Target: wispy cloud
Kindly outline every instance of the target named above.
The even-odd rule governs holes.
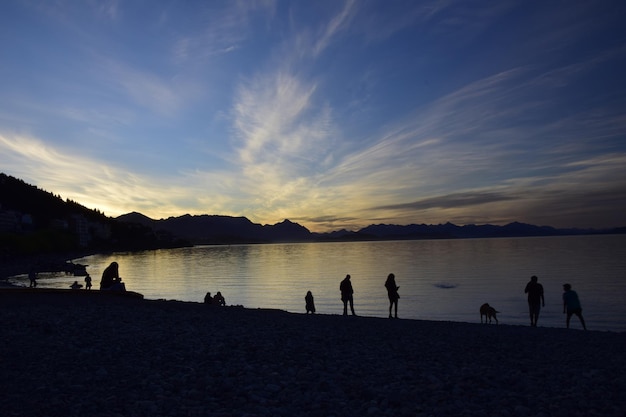
[[[115,20],[118,18],[119,10],[119,0],[97,0],[99,1],[90,0],[88,3],[95,11],[98,15],[103,16],[108,19]]]
[[[274,0],[246,2],[226,2],[224,6],[208,3],[199,9],[195,18],[196,25],[189,29],[185,28],[177,37],[173,51],[178,63],[183,64],[191,62],[202,62],[211,57],[232,52],[240,48],[245,41],[251,36],[252,31],[249,26],[253,16],[266,16],[270,20],[276,7]]]
[[[122,63],[109,59],[102,59],[99,68],[99,81],[111,87],[127,97],[138,106],[149,109],[160,116],[170,117],[178,112],[185,102],[185,89],[178,87],[172,79],[165,79],[160,75],[143,70],[134,68]]]
[[[334,37],[349,25],[351,17],[353,17],[357,8],[355,0],[346,0],[341,11],[333,17],[330,20],[322,29],[323,31],[321,35],[316,39],[315,44],[312,49],[313,56],[317,56],[325,50],[332,41]]]
[[[624,65],[623,35],[603,30],[606,19],[618,29],[617,18],[602,10],[589,19],[596,6],[576,5],[564,12],[545,2],[530,9],[515,0],[481,5],[450,0],[375,2],[353,1],[313,3],[261,1],[228,1],[176,6],[158,2],[138,20],[125,1],[90,1],[74,8],[66,2],[27,3],[18,11],[45,25],[26,31],[15,24],[16,41],[4,45],[13,57],[0,70],[5,82],[5,104],[0,104],[0,164],[8,173],[113,215],[134,210],[153,216],[207,213],[243,215],[262,223],[290,218],[316,230],[361,227],[371,223],[535,221],[558,226],[559,216],[595,211],[619,225],[620,217],[604,207],[624,204],[623,141],[626,124],[621,77],[615,76]]]

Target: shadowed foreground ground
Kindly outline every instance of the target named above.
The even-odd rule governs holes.
[[[236,307],[208,308],[201,304],[110,296],[101,293],[0,289],[0,361],[0,409],[3,416],[451,416],[625,416],[626,333],[599,332],[546,328],[317,315],[309,316],[273,310],[250,310]]]

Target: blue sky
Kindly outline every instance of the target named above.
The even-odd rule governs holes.
[[[504,224],[514,221],[559,227],[609,227],[626,225],[626,5],[623,1],[232,1],[63,1],[9,0],[0,2],[0,171],[114,217],[134,210],[156,219],[187,214],[242,215],[259,224],[273,224],[287,218],[314,231],[349,230],[380,223]]]

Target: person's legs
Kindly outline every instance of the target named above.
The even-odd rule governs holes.
[[[354,297],[350,296],[349,300],[351,312],[352,312],[352,315],[355,315],[353,304],[353,298]]]
[[[392,318],[392,309],[394,302],[393,304],[393,300],[390,299],[389,308],[389,318]]]
[[[394,305],[395,303],[395,318],[398,318],[397,310],[398,308],[398,300],[395,300]]]
[[[531,326],[537,326],[538,319],[539,315],[539,311],[540,307],[539,304],[530,304],[529,302],[529,310],[530,314]]]
[[[570,320],[573,313],[568,311],[567,313],[566,320],[566,328],[570,329],[569,328]]]
[[[343,315],[347,315],[347,306],[348,300],[342,300],[343,302],[344,307],[343,311]]]
[[[576,314],[578,317],[582,325],[584,330],[586,330],[586,327],[584,319],[582,315],[582,309],[577,311],[573,314]]]

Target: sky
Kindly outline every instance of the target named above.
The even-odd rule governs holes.
[[[0,3],[0,172],[114,217],[135,211],[156,219],[189,214],[244,216],[258,224],[274,224],[288,218],[314,231],[356,230],[371,224],[506,224],[514,221],[557,227],[609,228],[626,225],[626,21],[626,2],[618,1],[326,0],[263,1],[59,0],[5,0]]]

